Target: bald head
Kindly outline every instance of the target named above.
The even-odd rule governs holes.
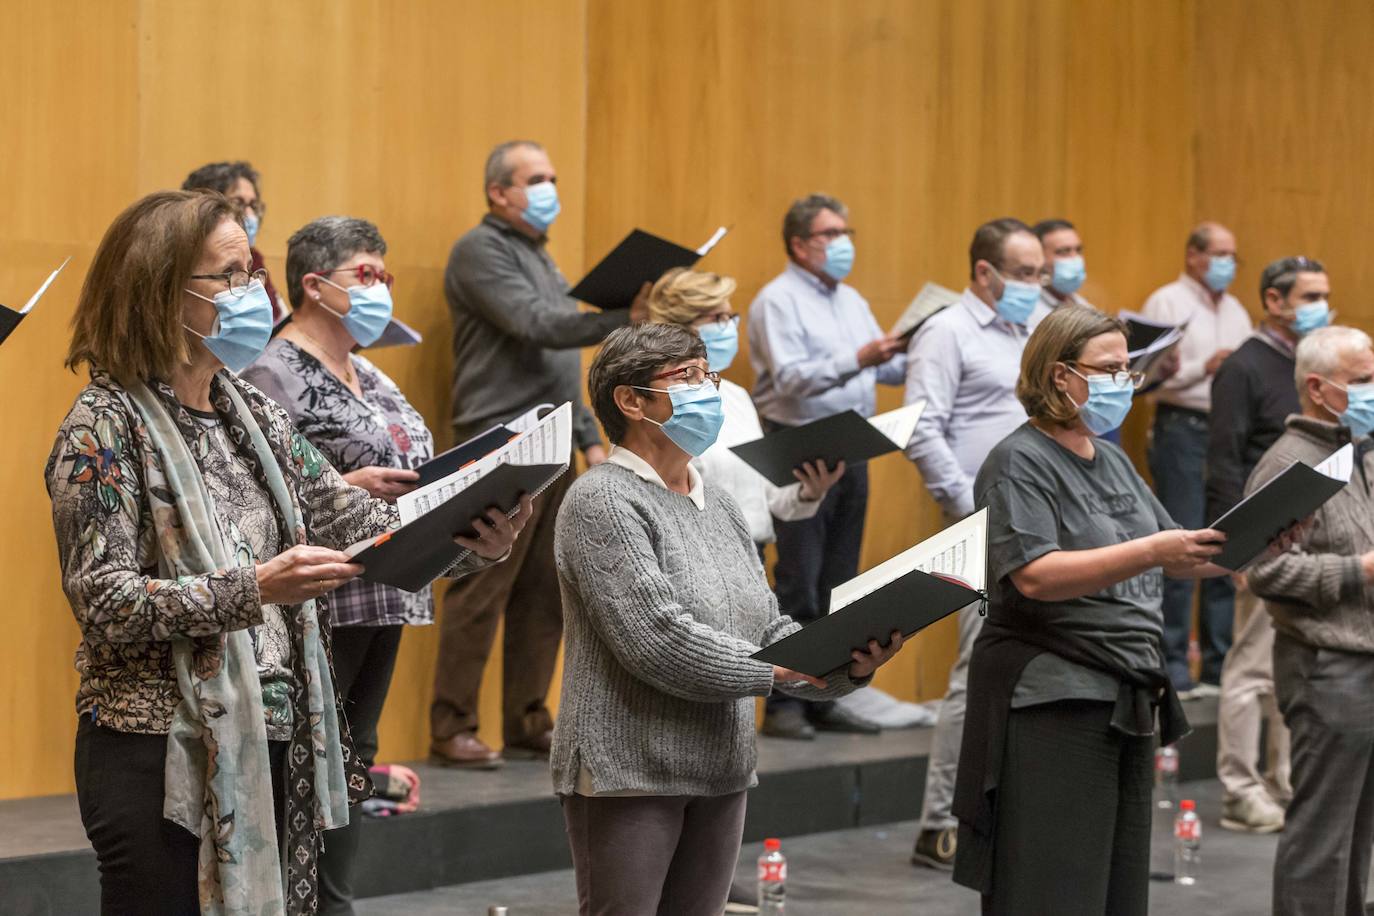
[[[1236,257],[1236,240],[1231,231],[1221,224],[1213,221],[1206,221],[1199,224],[1188,236],[1185,253],[1185,272],[1196,281],[1208,286],[1218,298],[1230,279],[1218,289],[1207,281],[1208,272],[1215,259],[1231,259],[1233,276],[1234,272],[1234,261]]]

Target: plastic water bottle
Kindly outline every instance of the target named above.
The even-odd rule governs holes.
[[[1186,799],[1180,803],[1174,829],[1175,841],[1175,884],[1190,886],[1197,884],[1200,868],[1201,822],[1196,812],[1194,800]]]
[[[758,904],[760,916],[782,916],[785,912],[785,886],[787,875],[787,866],[786,859],[780,850],[780,840],[768,837],[765,841],[765,851],[758,861]]]
[[[1161,808],[1174,808],[1177,802],[1179,761],[1178,750],[1173,746],[1166,746],[1156,749],[1154,770],[1156,793],[1156,805]]]

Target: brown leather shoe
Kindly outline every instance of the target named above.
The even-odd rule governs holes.
[[[511,759],[536,759],[547,758],[550,753],[552,741],[552,730],[547,730],[541,734],[525,739],[519,742],[506,742],[503,751],[504,756]]]
[[[482,770],[493,770],[502,766],[504,762],[500,753],[491,748],[478,739],[474,733],[462,732],[447,739],[432,741],[430,755],[432,762],[445,767]]]

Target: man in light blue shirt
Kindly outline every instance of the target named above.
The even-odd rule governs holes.
[[[930,317],[913,336],[907,356],[905,403],[927,402],[907,450],[949,524],[974,512],[973,482],[990,449],[1028,420],[1016,393],[1023,351],[1032,327],[1051,311],[1041,300],[1043,284],[1049,281],[1041,242],[1022,221],[1005,217],[979,226],[970,247],[970,280],[959,302]],[[950,811],[963,731],[968,663],[982,620],[976,604],[962,610],[959,617],[959,652],[939,714],[928,770],[921,826],[912,861],[941,869],[952,869],[957,822]]]
[[[906,367],[902,342],[884,335],[864,298],[843,281],[851,268],[855,252],[845,206],[836,199],[816,193],[793,203],[784,220],[783,238],[790,261],[784,271],[762,289],[748,310],[749,356],[756,375],[753,398],[766,430],[799,425],[849,409],[867,417],[875,413],[875,384],[901,385]],[[850,466],[810,520],[775,522],[778,556],[775,572],[776,591],[783,612],[804,623],[827,613],[829,591],[857,574],[868,492],[867,466]],[[829,704],[806,704],[794,699],[770,698],[763,728],[765,734],[793,738],[814,738],[814,725],[843,730],[869,730]]]

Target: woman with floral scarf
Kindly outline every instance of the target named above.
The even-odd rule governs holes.
[[[321,832],[348,823],[350,803],[361,801],[370,787],[338,709],[330,666],[327,594],[362,573],[343,548],[399,524],[394,507],[349,484],[294,428],[283,409],[235,376],[262,351],[271,331],[271,306],[231,203],[215,193],[159,192],[139,200],[114,220],[96,253],[76,307],[68,366],[89,366],[91,376],[60,428],[46,472],[66,593],[81,630],[75,771],[81,816],[100,863],[103,914],[232,914],[313,913]],[[461,576],[505,556],[531,510],[527,499],[510,519],[495,511],[473,522],[477,538],[455,538],[468,552],[449,574]]]

